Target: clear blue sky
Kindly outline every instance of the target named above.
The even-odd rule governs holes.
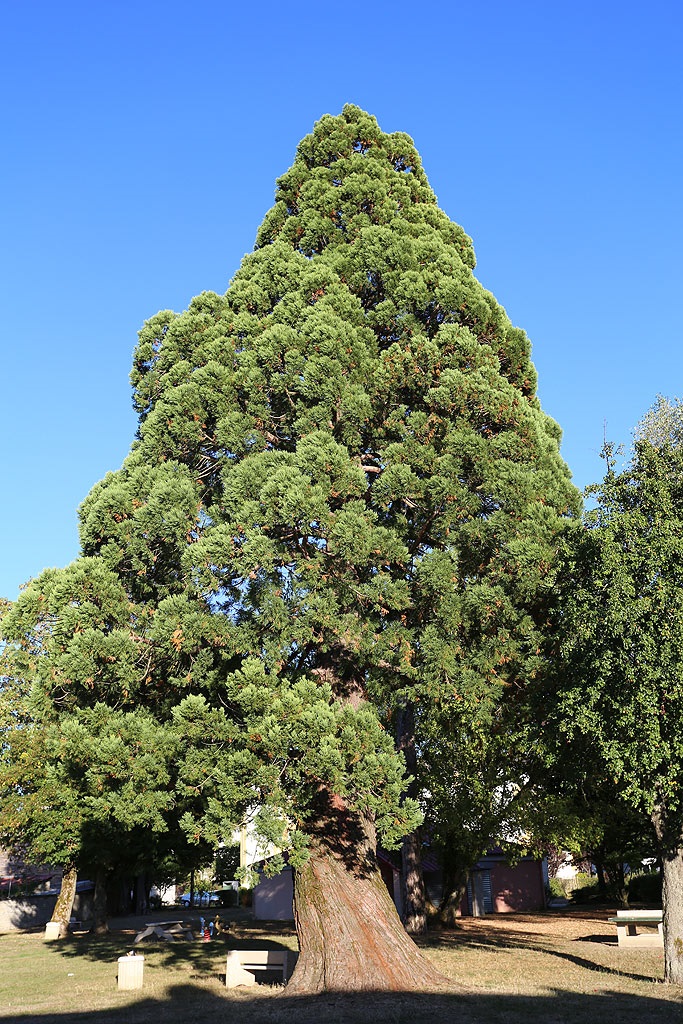
[[[202,289],[225,290],[272,200],[275,178],[291,164],[297,142],[321,115],[353,102],[374,114],[385,131],[403,130],[413,136],[442,207],[474,237],[479,277],[531,337],[543,406],[564,429],[563,453],[580,487],[599,476],[604,422],[610,439],[630,444],[630,431],[659,393],[681,395],[681,287],[683,280],[683,12],[678,2],[468,2],[316,3],[113,0],[6,4],[2,22],[2,247],[0,267],[3,394],[0,594],[14,599],[20,584],[48,565],[65,565],[78,554],[76,509],[94,482],[123,462],[135,429],[127,377],[138,327],[161,307],[181,310]]]

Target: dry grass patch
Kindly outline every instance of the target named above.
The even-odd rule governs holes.
[[[431,934],[421,945],[443,973],[454,980],[453,993],[332,995],[314,998],[290,998],[281,987],[260,985],[255,989],[224,989],[225,958],[228,948],[297,948],[292,927],[238,920],[230,934],[210,943],[144,943],[145,983],[142,992],[119,992],[116,986],[117,958],[130,948],[139,921],[126,921],[127,928],[103,938],[84,936],[46,945],[39,933],[0,935],[0,1015],[25,1024],[196,1024],[209,1020],[255,1024],[384,1024],[431,1024],[441,1020],[464,1024],[594,1024],[608,1017],[625,1024],[683,1024],[683,994],[661,984],[663,960],[661,950],[619,950],[607,912],[568,912],[466,919],[456,931]]]

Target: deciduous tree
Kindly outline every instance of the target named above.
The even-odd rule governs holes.
[[[653,413],[642,422],[631,463],[617,474],[612,451],[606,449],[607,473],[595,492],[596,504],[576,545],[568,578],[568,597],[563,610],[564,674],[559,700],[560,727],[570,738],[578,729],[588,737],[627,802],[650,815],[661,847],[663,867],[665,951],[665,980],[683,983],[683,449],[678,442],[681,413],[680,405],[666,403],[666,424]]]

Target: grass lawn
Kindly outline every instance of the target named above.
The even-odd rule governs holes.
[[[115,920],[111,934],[102,938],[86,935],[46,944],[42,932],[0,934],[0,1017],[28,1024],[206,1024],[213,1021],[258,1024],[359,1024],[368,1020],[391,1024],[431,1024],[439,1020],[476,1024],[597,1024],[617,1021],[621,1024],[683,1024],[683,993],[662,984],[663,953],[656,949],[618,950],[614,928],[606,922],[610,912],[566,910],[532,915],[510,915],[464,920],[456,931],[432,933],[421,945],[443,973],[454,979],[453,994],[338,994],[312,998],[288,998],[284,988],[264,984],[251,989],[224,989],[225,956],[228,948],[297,948],[293,930],[288,925],[256,923],[245,916],[233,923],[230,934],[208,943],[177,943],[145,942],[136,949],[145,955],[144,989],[120,993],[116,987],[117,959],[132,947],[132,939],[142,919]],[[157,915],[159,920],[198,916],[184,911]]]

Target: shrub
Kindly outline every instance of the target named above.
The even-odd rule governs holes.
[[[595,898],[599,895],[598,881],[596,876],[592,876],[586,873],[579,872],[572,881],[571,898],[573,902],[582,903]]]
[[[549,894],[551,898],[567,898],[567,888],[565,884],[565,880],[558,878],[550,878],[548,886],[549,890]]]

